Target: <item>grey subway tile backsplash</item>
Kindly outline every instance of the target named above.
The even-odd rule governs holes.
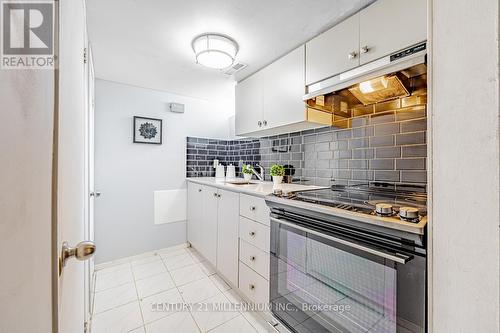
[[[374,160],[370,160],[370,169],[375,170],[394,170],[395,165],[394,160],[395,159],[372,159]]]
[[[352,158],[355,159],[370,159],[374,158],[374,149],[372,148],[367,148],[365,149],[353,149],[352,152]]]
[[[378,181],[395,182],[399,182],[400,180],[400,172],[398,171],[375,171],[375,180]]]
[[[402,157],[426,157],[427,155],[427,145],[424,144],[422,145],[402,146]]]
[[[427,151],[426,138],[427,119],[425,106],[421,102],[426,98],[404,100],[394,100],[370,106],[376,112],[369,115],[349,119],[350,128],[344,129],[326,127],[256,139],[222,140],[188,137],[186,141],[186,177],[214,176],[213,159],[217,158],[223,165],[234,164],[239,177],[242,164],[261,164],[266,169],[266,179],[270,181],[269,168],[274,164],[288,165],[287,170],[292,170],[296,180],[313,185],[329,186],[333,184],[342,185],[353,185],[376,181],[392,183],[396,186],[404,183],[425,185],[427,181],[426,162]],[[359,114],[363,114],[363,108],[359,108]]]
[[[375,153],[376,158],[397,158],[401,157],[401,149],[400,145],[395,147],[384,147],[376,148],[376,155]]]
[[[352,136],[353,138],[366,137],[372,136],[374,132],[374,127],[372,126],[366,126],[368,127],[353,128],[352,131]]]
[[[404,132],[408,132],[425,131],[427,128],[427,119],[425,118],[421,118],[423,119],[418,119],[414,120],[401,122],[401,132],[406,133]]]
[[[401,174],[401,180],[402,182],[415,183],[426,183],[427,179],[427,172],[425,171],[402,171]]]
[[[371,116],[370,119],[370,124],[375,124],[390,123],[395,121],[395,117],[394,113],[390,113],[386,114],[376,114]]]
[[[397,169],[402,170],[425,170],[426,166],[426,163],[425,158],[407,158],[405,159],[396,159],[396,165]]]
[[[370,138],[370,146],[373,147],[393,146],[394,146],[394,142],[395,140],[394,135],[388,135],[384,136],[375,136]]]
[[[369,167],[369,161],[367,160],[349,160],[349,168],[352,169],[368,169]]]
[[[356,139],[351,139],[349,142],[349,148],[353,149],[354,148],[364,148],[369,147],[369,139],[367,138],[354,138]]]
[[[376,124],[374,133],[378,136],[385,135],[395,134],[399,133],[400,129],[399,123],[386,123],[388,124],[383,124],[377,125]]]
[[[421,131],[423,132],[418,132],[403,134],[398,134],[396,137],[396,145],[407,145],[418,144],[422,144],[426,142],[426,132]]]

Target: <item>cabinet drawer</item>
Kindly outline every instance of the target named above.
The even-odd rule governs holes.
[[[249,299],[253,302],[256,303],[264,304],[269,302],[269,282],[250,268],[243,263],[241,261],[239,264],[239,288],[242,293]]]
[[[270,210],[265,202],[263,198],[242,194],[240,194],[240,215],[269,226],[270,224],[270,220],[269,216],[270,214]]]
[[[270,255],[262,250],[250,244],[245,241],[240,239],[240,251],[239,258],[241,262],[242,262],[264,277],[265,279],[269,280],[270,259]]]
[[[269,252],[270,246],[270,227],[261,224],[256,222],[240,216],[239,231],[239,237],[249,243],[266,252]]]

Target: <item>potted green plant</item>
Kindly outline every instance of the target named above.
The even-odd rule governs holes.
[[[253,167],[249,164],[243,164],[242,171],[245,181],[249,182],[251,180],[253,173]]]
[[[277,164],[273,165],[272,165],[270,170],[270,174],[272,177],[274,185],[276,185],[282,183],[283,179],[283,177],[285,174],[285,170],[284,166]]]

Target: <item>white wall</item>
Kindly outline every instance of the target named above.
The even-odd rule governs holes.
[[[434,0],[433,4],[432,35],[432,115],[432,172],[433,176],[432,207],[432,266],[433,332],[499,332],[499,258],[500,254],[499,239],[499,80],[499,54],[498,33],[499,1],[472,1]]]
[[[52,332],[51,245],[51,205],[53,106],[54,87],[52,70],[0,70],[0,123],[3,127],[0,131],[0,262],[0,332],[18,333],[31,332]]]
[[[233,90],[228,91],[228,100],[211,101],[177,95],[166,92],[136,87],[103,80],[96,80],[96,106],[95,117],[96,189],[103,194],[96,200],[95,235],[97,249],[95,262],[99,263],[147,251],[170,246],[186,242],[186,222],[154,225],[153,191],[158,190],[180,189],[185,187],[186,157],[186,136],[193,136],[217,138],[229,138],[228,118],[234,113]],[[132,116],[143,116],[163,119],[163,145],[157,145],[132,143]],[[178,114],[169,112],[166,105],[170,102],[185,103],[185,114]]]

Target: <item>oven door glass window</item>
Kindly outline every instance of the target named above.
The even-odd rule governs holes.
[[[315,235],[299,230],[287,225],[272,222],[271,273],[271,302],[274,314],[290,328],[297,332],[424,332],[425,292],[425,259],[416,257],[403,264]]]

